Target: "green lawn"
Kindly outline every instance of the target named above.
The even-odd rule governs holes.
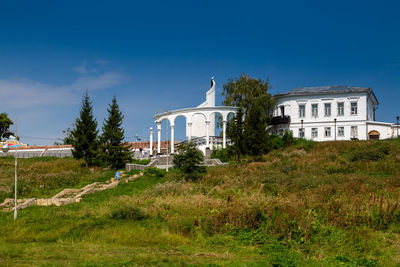
[[[144,176],[128,183],[120,183],[116,188],[85,196],[81,202],[60,207],[30,207],[20,211],[18,220],[14,221],[11,213],[0,213],[0,265],[9,266],[152,266],[331,266],[400,266],[400,140],[390,140],[382,142],[335,142],[293,146],[283,150],[274,151],[264,156],[262,162],[249,162],[241,166],[234,165],[210,168],[205,176],[195,183],[186,181],[174,170],[165,177]],[[74,159],[50,159],[45,163],[33,161],[21,164],[32,189],[26,192],[27,196],[46,195],[60,190],[61,183],[51,183],[51,190],[44,187],[35,188],[34,185],[45,183],[42,179],[48,179],[46,168],[55,177],[66,177],[69,170],[82,175],[70,185],[77,186],[93,181],[109,179],[114,173],[97,169],[92,171],[84,169]],[[12,163],[0,171],[2,179],[11,171]],[[39,171],[34,174],[28,169]]]

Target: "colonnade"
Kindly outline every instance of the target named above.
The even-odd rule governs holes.
[[[162,120],[167,119],[170,124],[170,151],[172,154],[175,153],[175,119],[180,116],[186,117],[187,137],[188,141],[192,140],[192,127],[194,126],[192,117],[199,114],[204,116],[205,120],[206,134],[206,147],[209,148],[210,146],[210,125],[214,114],[217,113],[222,116],[222,126],[223,139],[222,144],[223,148],[226,148],[226,127],[228,115],[231,113],[236,114],[237,108],[235,107],[202,107],[198,108],[185,109],[168,112],[154,116],[155,122],[157,126],[157,153],[160,154],[161,152],[161,124]],[[153,133],[152,128],[150,128],[150,149],[152,154],[152,147]]]
[[[160,154],[161,152],[161,122],[157,122],[157,153]],[[170,150],[172,154],[175,152],[174,142],[174,138],[175,132],[174,134],[175,129],[175,125],[171,125],[170,129],[171,133],[171,139]],[[225,119],[223,122],[223,140],[222,145],[223,143],[223,148],[226,148],[226,125],[227,123]],[[210,121],[206,121],[207,130],[206,143],[206,147],[209,148],[210,141],[209,130]],[[151,127],[150,129],[150,155],[152,155],[153,145],[153,132]],[[189,130],[189,134],[187,137],[189,141],[192,139],[191,132],[191,124],[193,123],[187,123],[187,126]]]

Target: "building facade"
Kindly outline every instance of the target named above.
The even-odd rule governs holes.
[[[304,138],[319,141],[349,140],[354,139],[363,140],[392,138],[397,136],[396,125],[391,123],[375,122],[375,113],[379,103],[374,93],[371,88],[367,88],[344,86],[322,86],[320,87],[309,87],[297,88],[282,94],[275,95],[277,100],[273,115],[271,131],[281,135],[287,130],[292,131],[294,137]]]

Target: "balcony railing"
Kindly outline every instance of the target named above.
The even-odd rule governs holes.
[[[290,116],[275,116],[277,117],[272,117],[271,123],[270,123],[271,125],[288,124],[290,123]]]

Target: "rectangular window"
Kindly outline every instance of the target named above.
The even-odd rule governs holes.
[[[339,137],[343,137],[344,135],[344,127],[338,127],[338,135]]]
[[[325,137],[331,137],[331,127],[325,127]]]
[[[299,138],[304,138],[305,134],[304,133],[304,128],[300,128],[299,131]]]
[[[330,115],[331,117],[331,103],[325,103],[324,107],[325,105],[325,116],[329,117]]]
[[[318,117],[318,104],[312,104],[312,117]]]
[[[312,138],[314,138],[318,137],[318,128],[312,128]]]
[[[284,129],[280,128],[278,131],[278,135],[281,136],[285,135],[284,134]]]
[[[357,115],[357,102],[352,102],[351,105],[351,115]]]
[[[299,116],[300,118],[304,118],[305,116],[305,105],[299,105]]]
[[[357,137],[358,135],[358,130],[357,126],[351,126],[351,137]]]
[[[342,102],[338,103],[337,102],[338,108],[338,113],[337,111],[338,116],[344,116],[344,103]]]

